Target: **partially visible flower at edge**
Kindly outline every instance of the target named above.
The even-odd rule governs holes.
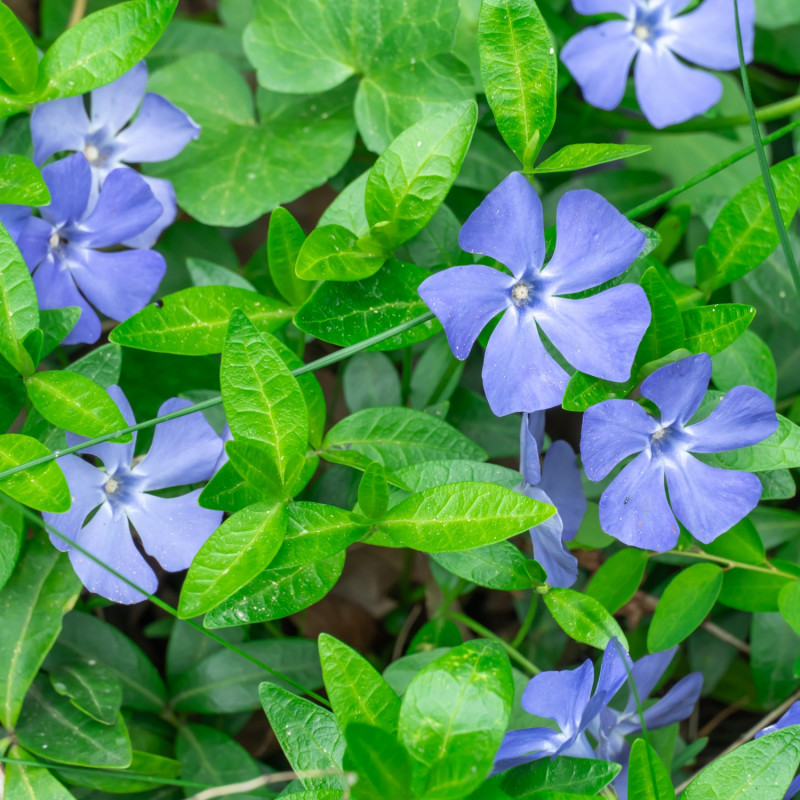
[[[36,107],[31,118],[31,130],[34,146],[34,159],[38,166],[55,153],[62,151],[83,152],[92,169],[94,198],[105,179],[113,171],[133,163],[151,163],[165,161],[178,155],[188,143],[199,136],[200,128],[186,113],[160,95],[146,92],[148,74],[146,64],[142,61],[117,80],[90,93],[90,111],[87,115],[82,96],[52,100]],[[162,213],[145,231],[129,236],[123,243],[133,247],[150,247],[165,228],[175,220],[177,209],[174,188],[169,180],[142,176],[162,206]],[[140,113],[128,124],[138,107]]]
[[[461,229],[458,242],[465,251],[487,255],[508,267],[512,274],[483,265],[456,266],[434,274],[420,284],[419,294],[442,324],[455,357],[464,360],[481,331],[492,318],[503,313],[486,346],[482,375],[486,396],[492,410],[498,417],[515,412],[532,412],[560,405],[569,376],[547,352],[539,336],[539,325],[556,349],[577,369],[594,376],[615,381],[627,381],[636,351],[652,316],[646,296],[640,286],[626,283],[578,300],[562,296],[586,291],[622,274],[644,248],[645,236],[599,194],[584,189],[565,193],[557,207],[557,242],[552,260],[542,269],[546,251],[541,200],[523,174],[513,172],[483,200]]]
[[[587,507],[575,453],[566,441],[553,441],[546,452],[543,467],[539,466],[539,450],[544,434],[544,412],[522,415],[520,469],[524,480],[515,490],[533,499],[556,506],[557,513],[544,522],[529,531],[532,541],[534,559],[545,569],[548,584],[557,587],[570,587],[575,581],[578,574],[577,560],[563,544],[575,538]]]
[[[691,0],[574,0],[574,8],[582,14],[618,13],[626,19],[609,21],[580,31],[567,42],[561,52],[561,58],[581,88],[585,100],[593,106],[607,110],[615,109],[622,101],[631,64],[635,58],[634,77],[637,99],[644,115],[656,129],[682,122],[705,112],[718,102],[722,94],[722,85],[717,77],[686,65],[675,56],[707,69],[730,70],[738,68],[739,64],[733,0],[706,0],[690,13],[678,17]],[[755,5],[753,0],[739,0],[739,16],[746,64],[752,61],[755,26]]]
[[[712,467],[695,458],[691,453],[718,453],[760,443],[779,427],[774,405],[766,394],[750,386],[738,386],[729,391],[707,417],[691,425],[687,424],[702,404],[711,376],[712,366],[710,355],[702,353],[660,367],[641,383],[641,394],[661,409],[661,419],[654,418],[634,400],[610,399],[592,406],[584,414],[580,449],[585,473],[593,481],[603,480],[622,459],[637,453],[637,457],[624,467],[605,490],[598,505],[602,530],[628,545],[662,552],[676,545],[679,530],[676,518],[700,541],[707,544],[732,527],[757,505],[763,488],[757,476],[748,472]],[[665,491],[665,478],[669,491],[669,503]]]
[[[86,157],[78,153],[44,167],[42,174],[51,194],[51,204],[40,209],[41,217],[32,217],[29,209],[16,206],[0,206],[0,221],[17,233],[17,244],[32,274],[40,308],[49,309],[77,306],[82,310],[78,322],[64,340],[64,344],[93,343],[101,336],[101,322],[90,303],[113,320],[125,320],[145,306],[155,292],[166,270],[165,258],[155,251],[138,249],[108,252],[99,249],[119,244],[146,229],[161,213],[161,206],[144,180],[133,170],[116,170],[108,176],[94,206],[90,209],[91,173]]]
[[[71,546],[73,541],[149,593],[156,592],[157,577],[135,546],[130,528],[132,524],[146,552],[157,560],[165,570],[174,572],[188,568],[201,546],[220,524],[223,512],[202,508],[197,504],[200,488],[175,497],[159,497],[151,492],[205,481],[211,476],[222,447],[220,438],[199,412],[157,424],[149,453],[134,465],[135,433],[132,442],[124,444],[105,443],[85,448],[81,453],[95,456],[103,462],[103,470],[76,455],[68,455],[59,460],[73,499],[70,510],[61,514],[43,513],[45,521],[62,534],[49,536],[55,547],[68,552],[73,568],[87,589],[119,603],[135,603],[145,599],[143,595]],[[117,385],[108,390],[129,425],[135,422],[129,403]],[[163,403],[157,414],[163,415],[191,405],[187,400],[173,398]],[[68,445],[79,444],[85,438],[67,433]]]
[[[793,725],[800,725],[800,701],[796,701],[783,716],[771,725],[766,727],[757,733],[754,738],[759,738],[763,736]],[[784,796],[784,800],[790,800],[800,794],[800,775],[798,775],[792,781]]]

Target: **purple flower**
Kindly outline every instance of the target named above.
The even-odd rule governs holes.
[[[90,208],[91,170],[85,157],[79,153],[49,165],[41,171],[51,195],[51,204],[40,209],[41,217],[31,217],[29,209],[23,212],[27,219],[23,226],[20,222],[20,206],[0,206],[0,220],[18,231],[17,244],[33,276],[40,307],[46,309],[76,306],[81,309],[81,315],[75,327],[63,341],[67,344],[96,342],[101,332],[100,320],[92,305],[112,319],[125,320],[145,306],[155,292],[166,270],[166,264],[162,254],[149,250],[106,251],[101,249],[118,244],[142,232],[161,214],[161,206],[144,180],[133,170],[116,170],[108,176],[94,206]]]
[[[691,453],[716,453],[756,444],[774,433],[778,424],[772,401],[762,392],[748,385],[732,388],[708,417],[692,425],[687,424],[702,403],[711,375],[711,358],[703,353],[661,367],[641,384],[641,394],[661,409],[660,419],[649,416],[643,407],[633,400],[607,400],[589,408],[584,415],[580,450],[587,477],[598,482],[626,457],[639,453],[604,490],[599,506],[601,528],[627,545],[664,552],[675,545],[679,532],[676,518],[700,541],[708,544],[748,514],[758,504],[762,489],[759,479],[751,473],[712,467],[695,458]],[[668,504],[664,486],[665,477],[671,498]]]
[[[187,114],[159,95],[152,93],[145,94],[148,75],[145,63],[141,62],[116,81],[90,92],[90,114],[86,112],[83,96],[52,100],[35,108],[30,122],[34,146],[34,159],[38,165],[59,151],[78,151],[85,155],[92,169],[94,195],[110,173],[131,163],[158,162],[170,159],[179,154],[188,143],[198,137],[200,129]],[[174,189],[168,180],[144,177],[162,207],[162,212],[145,231],[130,235],[124,243],[136,247],[150,247],[159,235],[175,218],[177,211]],[[127,125],[138,108],[139,112],[134,121]]]
[[[627,704],[622,711],[606,707],[589,727],[589,732],[597,741],[595,751],[598,758],[622,764],[623,769],[614,781],[614,786],[621,800],[626,800],[627,792],[630,745],[625,737],[642,732],[642,715],[648,732],[688,718],[698,700],[703,681],[702,673],[696,671],[679,680],[664,696],[648,707],[640,715],[634,694],[629,688]],[[645,656],[634,663],[631,672],[642,707],[678,651],[677,646],[669,650]]]
[[[793,704],[789,709],[778,721],[755,734],[755,739],[765,735],[793,725],[800,725],[800,701]],[[796,776],[792,781],[787,791],[784,796],[784,800],[790,800],[800,794],[800,776]]]
[[[543,346],[539,333],[540,326],[554,347],[578,370],[613,381],[627,381],[636,350],[650,320],[650,307],[642,288],[628,283],[582,299],[569,299],[563,296],[585,291],[621,275],[642,250],[646,237],[598,194],[584,190],[566,192],[557,208],[557,241],[554,256],[544,269],[545,243],[541,201],[524,176],[514,172],[487,196],[461,229],[459,241],[463,250],[488,255],[508,267],[512,274],[483,265],[457,266],[432,275],[421,284],[418,292],[443,325],[455,357],[465,360],[482,329],[497,314],[504,313],[488,341],[483,367],[483,382],[488,401],[495,415],[537,411],[560,404],[569,376]]]
[[[522,696],[521,706],[531,714],[553,720],[559,727],[558,731],[548,727],[510,731],[506,734],[495,758],[494,774],[524,763],[548,756],[566,755],[578,757],[596,758],[585,733],[590,724],[598,717],[625,681],[631,665],[630,660],[615,637],[606,645],[596,686],[593,694],[594,671],[592,663],[588,658],[578,669],[542,672],[532,678]]]
[[[678,16],[689,4],[691,0],[573,0],[574,7],[581,14],[618,13],[626,18],[586,28],[571,38],[562,49],[561,58],[579,85],[587,102],[599,108],[609,110],[618,106],[624,95],[630,67],[635,58],[634,77],[637,99],[644,115],[655,128],[661,128],[687,120],[706,111],[719,101],[723,85],[712,75],[689,67],[675,56],[711,70],[730,70],[739,67],[733,0],[707,0],[691,13]],[[739,13],[745,58],[748,63],[753,59],[755,5],[753,0],[739,0]]]
[[[539,443],[544,439],[544,412],[537,412],[532,414],[524,414],[522,419],[520,468],[524,481],[515,489],[531,498],[555,506],[557,513],[543,523],[530,530],[535,560],[544,567],[549,585],[559,587],[570,587],[575,581],[578,574],[577,560],[563,544],[575,538],[587,506],[575,453],[566,441],[554,441],[547,450],[542,470],[539,464]]]
[[[178,571],[188,568],[199,549],[221,522],[222,512],[200,508],[197,502],[200,488],[176,497],[159,497],[151,492],[206,481],[210,476],[221,450],[221,440],[200,412],[156,424],[152,445],[147,455],[134,465],[135,433],[132,442],[125,444],[106,443],[89,447],[80,452],[97,457],[103,464],[103,470],[73,454],[58,460],[67,480],[72,498],[71,510],[61,514],[44,513],[44,519],[61,533],[61,537],[51,534],[51,541],[57,548],[68,552],[75,571],[88,589],[118,603],[137,603],[145,596],[69,545],[74,542],[148,592],[153,593],[157,587],[156,575],[135,546],[130,529],[132,524],[145,551],[167,571]],[[129,425],[135,422],[130,405],[119,387],[113,385],[109,391]],[[163,415],[191,405],[190,401],[174,398],[163,403],[157,414]],[[84,438],[68,433],[67,440],[71,446],[80,443]]]

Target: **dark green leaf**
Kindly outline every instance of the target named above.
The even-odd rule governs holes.
[[[0,518],[0,590],[4,587],[13,573],[18,562],[24,539],[25,533],[24,526],[8,524]],[[12,511],[7,505],[6,510]]]
[[[781,591],[787,584],[797,582],[793,579],[782,574],[775,574],[765,567],[758,571],[737,568],[726,571],[724,575],[722,589],[719,595],[719,602],[730,607],[745,611],[778,611],[778,599]]]
[[[601,603],[611,614],[615,613],[633,597],[641,582],[648,559],[647,551],[631,548],[626,548],[609,557],[599,568],[586,588],[585,593]]]
[[[348,409],[352,413],[371,407],[392,406],[402,406],[400,378],[396,368],[387,356],[379,352],[360,352],[346,362],[342,382],[342,389]]]
[[[29,158],[19,155],[12,154],[0,156],[0,204],[9,204],[39,206],[47,205],[50,201],[50,194],[39,170]],[[0,17],[4,13],[12,14],[5,5],[0,5]],[[4,33],[2,21],[0,21],[0,38]],[[0,40],[0,51],[3,44]]]
[[[186,261],[186,267],[194,286],[228,286],[253,292],[257,291],[253,284],[237,272],[204,259],[188,257]]]
[[[63,664],[49,673],[50,680],[56,692],[69,698],[74,706],[95,720],[107,725],[112,725],[116,723],[122,703],[122,686],[113,672],[101,663],[91,659]]]
[[[750,666],[758,701],[763,708],[773,708],[789,697],[796,687],[795,664],[800,654],[800,638],[781,614],[773,612],[753,614],[750,632]]]
[[[125,792],[125,798],[135,797],[136,793],[150,790],[164,779],[169,780],[177,777],[181,768],[180,763],[172,758],[140,751],[133,749],[131,763],[127,769],[110,772],[92,769],[70,770],[68,774],[62,770],[55,770],[56,774],[70,784],[74,784],[118,796],[121,792]]]
[[[578,792],[589,794],[598,792],[612,781],[620,771],[621,767],[617,764],[598,760],[560,756],[553,759],[542,759],[513,769],[501,775],[501,786],[511,796],[520,800],[535,799],[543,790]]]
[[[70,364],[66,369],[76,372],[91,379],[107,390],[113,384],[119,383],[121,371],[122,357],[122,351],[119,345],[113,344],[107,344],[93,350],[86,355]]]
[[[778,415],[779,426],[775,433],[759,444],[727,452],[705,455],[702,460],[715,466],[754,472],[760,472],[780,469],[800,467],[800,428],[785,417]]]
[[[675,791],[666,768],[656,752],[645,739],[639,738],[633,744],[630,755],[628,781],[628,800],[675,800]]]
[[[501,541],[493,544],[462,552],[431,553],[431,558],[450,572],[468,581],[488,588],[509,591],[528,589],[543,582],[545,578],[544,572],[536,562],[528,558],[514,545],[506,541]]]
[[[717,388],[724,392],[728,392],[737,385],[748,385],[759,389],[775,400],[777,393],[777,373],[775,360],[767,344],[752,331],[746,330],[742,335],[726,348],[716,354],[712,359],[713,366],[712,379]]]
[[[684,347],[695,354],[704,352],[714,356],[733,343],[737,338],[743,334],[755,316],[755,308],[741,304],[719,304],[689,309],[681,313],[686,335]]]
[[[39,800],[43,798],[50,800],[74,800],[73,795],[53,776],[48,768],[43,765],[40,767],[10,763],[5,765],[5,773],[4,794],[5,800]],[[31,754],[15,745],[9,752],[9,756],[13,759],[28,761],[32,760]]]
[[[566,588],[556,588],[544,595],[545,603],[559,626],[574,640],[603,650],[611,638],[616,637],[624,648],[628,649],[627,639],[616,621],[602,605],[594,598]]]

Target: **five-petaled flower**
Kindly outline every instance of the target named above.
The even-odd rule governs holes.
[[[17,244],[33,276],[40,308],[48,309],[76,306],[82,311],[77,324],[64,340],[66,344],[95,342],[101,335],[101,322],[92,305],[112,319],[124,320],[144,307],[155,292],[166,270],[166,264],[162,255],[152,250],[136,249],[109,252],[99,249],[119,244],[141,233],[160,216],[162,208],[145,181],[133,170],[116,170],[107,177],[95,204],[90,203],[92,177],[88,162],[80,152],[44,167],[42,174],[51,194],[51,204],[40,209],[41,217],[30,217],[30,210],[15,206],[0,206],[0,220],[17,235]],[[21,223],[21,214],[27,222]]]
[[[755,734],[755,738],[759,738],[763,736],[785,728],[791,726],[800,725],[800,701],[796,701],[778,721]],[[784,796],[783,800],[790,800],[800,794],[800,775],[797,775],[791,782]]]
[[[487,196],[461,229],[459,241],[463,250],[490,256],[508,267],[512,274],[484,265],[457,266],[432,275],[421,284],[418,292],[443,325],[455,357],[465,360],[482,329],[497,314],[505,312],[488,340],[483,367],[483,385],[492,411],[500,416],[515,412],[531,412],[560,405],[569,375],[546,350],[539,335],[539,327],[570,364],[584,373],[614,381],[627,381],[636,351],[650,320],[650,307],[641,287],[631,284],[618,285],[582,299],[564,297],[591,289],[622,274],[644,248],[645,236],[597,193],[585,190],[569,191],[558,202],[556,253],[542,270],[546,248],[541,200],[523,175],[514,172]]]
[[[222,447],[221,440],[199,411],[155,425],[152,447],[142,460],[134,464],[135,433],[132,442],[124,444],[106,443],[89,447],[79,452],[98,458],[103,464],[104,470],[75,455],[66,456],[58,460],[67,480],[72,498],[71,510],[61,514],[45,513],[43,518],[61,534],[51,534],[51,540],[58,549],[68,551],[72,565],[87,589],[119,603],[137,603],[145,596],[71,545],[76,544],[150,594],[157,589],[157,576],[134,544],[130,528],[132,524],[145,551],[167,571],[178,571],[188,568],[199,549],[221,522],[222,512],[202,508],[197,504],[200,488],[178,496],[160,497],[152,492],[206,481],[211,476]],[[111,386],[109,392],[129,424],[135,424],[131,408],[119,387]],[[190,406],[189,401],[174,398],[165,402],[158,411],[159,416]],[[68,433],[67,440],[72,447],[85,439]]]
[[[634,400],[607,400],[589,408],[584,415],[581,442],[581,454],[586,475],[595,482],[603,479],[623,458],[639,453],[604,490],[599,506],[601,528],[620,541],[640,548],[664,551],[674,546],[680,533],[675,517],[700,541],[707,544],[733,526],[757,506],[763,486],[753,473],[708,466],[691,453],[717,453],[756,444],[774,433],[779,423],[771,399],[758,389],[739,385],[726,394],[712,413],[698,423],[688,424],[701,405],[711,376],[711,357],[703,353],[663,366],[642,382],[641,394],[661,410],[660,420],[651,416]],[[668,503],[664,487],[665,477],[671,499]]]
[[[148,75],[145,63],[141,62],[119,79],[90,93],[90,109],[88,115],[81,96],[53,100],[36,107],[31,117],[31,130],[34,146],[34,159],[38,165],[59,151],[78,151],[85,155],[92,169],[94,196],[108,175],[113,171],[133,163],[158,162],[174,158],[192,140],[199,136],[200,129],[187,114],[160,95],[146,92]],[[162,207],[162,212],[146,230],[129,236],[124,243],[134,247],[150,247],[159,235],[175,218],[177,211],[175,193],[170,180],[144,177]],[[128,124],[138,107],[140,111],[132,123]]]
[[[568,41],[561,52],[561,58],[581,88],[585,99],[592,105],[607,110],[617,107],[622,101],[631,64],[635,58],[634,77],[637,98],[643,114],[654,127],[661,128],[682,122],[705,112],[718,102],[722,93],[722,84],[714,75],[688,67],[677,56],[706,69],[731,70],[739,65],[733,0],[706,0],[692,12],[678,17],[692,0],[573,0],[574,7],[581,14],[618,13],[626,19],[609,21],[582,30]],[[753,0],[739,0],[739,15],[745,59],[749,64],[753,57],[755,6]]]
[[[515,489],[533,499],[556,506],[557,513],[541,524],[530,530],[534,558],[545,570],[549,585],[559,587],[570,587],[575,581],[578,574],[577,560],[563,544],[575,538],[587,507],[575,453],[567,442],[561,440],[552,442],[546,453],[543,465],[539,465],[539,447],[544,438],[544,412],[536,412],[522,416],[520,469],[524,481]]]

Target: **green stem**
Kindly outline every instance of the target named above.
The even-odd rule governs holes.
[[[488,629],[466,615],[452,611],[447,611],[447,616],[454,621],[459,622],[469,629],[481,636],[496,642],[505,650],[511,659],[516,662],[532,675],[535,675],[541,672],[539,668],[521,654],[517,649]]]
[[[800,296],[800,271],[795,260],[788,234],[784,225],[759,129],[759,119],[754,108],[745,61],[738,8],[738,0],[734,0],[734,11],[736,27],[737,44],[743,88],[748,111],[748,116],[762,176],[781,246],[792,276],[798,296]],[[797,101],[800,97],[796,97],[784,102],[784,106],[792,100]]]
[[[48,463],[58,458],[84,450],[95,445],[107,442],[129,433],[148,428],[160,423],[213,407],[222,403],[222,397],[216,397],[175,411],[95,438],[86,440],[78,444],[23,463],[0,472],[0,482],[13,475],[35,466]],[[427,312],[415,318],[353,345],[344,348],[293,370],[292,374],[296,376],[315,371],[345,359],[356,353],[428,321],[433,318],[432,312]]]
[[[735,568],[797,580],[798,576],[778,569],[770,565],[766,567],[739,562],[726,558],[712,555],[699,550],[691,551],[685,551],[669,550],[662,553],[654,553],[649,557],[657,559],[660,555],[673,557],[676,556],[697,559],[717,563],[729,569]]]
[[[518,648],[525,639],[533,623],[538,603],[538,594],[531,592],[529,599],[529,605],[525,617],[519,630],[510,645],[514,648]]]

